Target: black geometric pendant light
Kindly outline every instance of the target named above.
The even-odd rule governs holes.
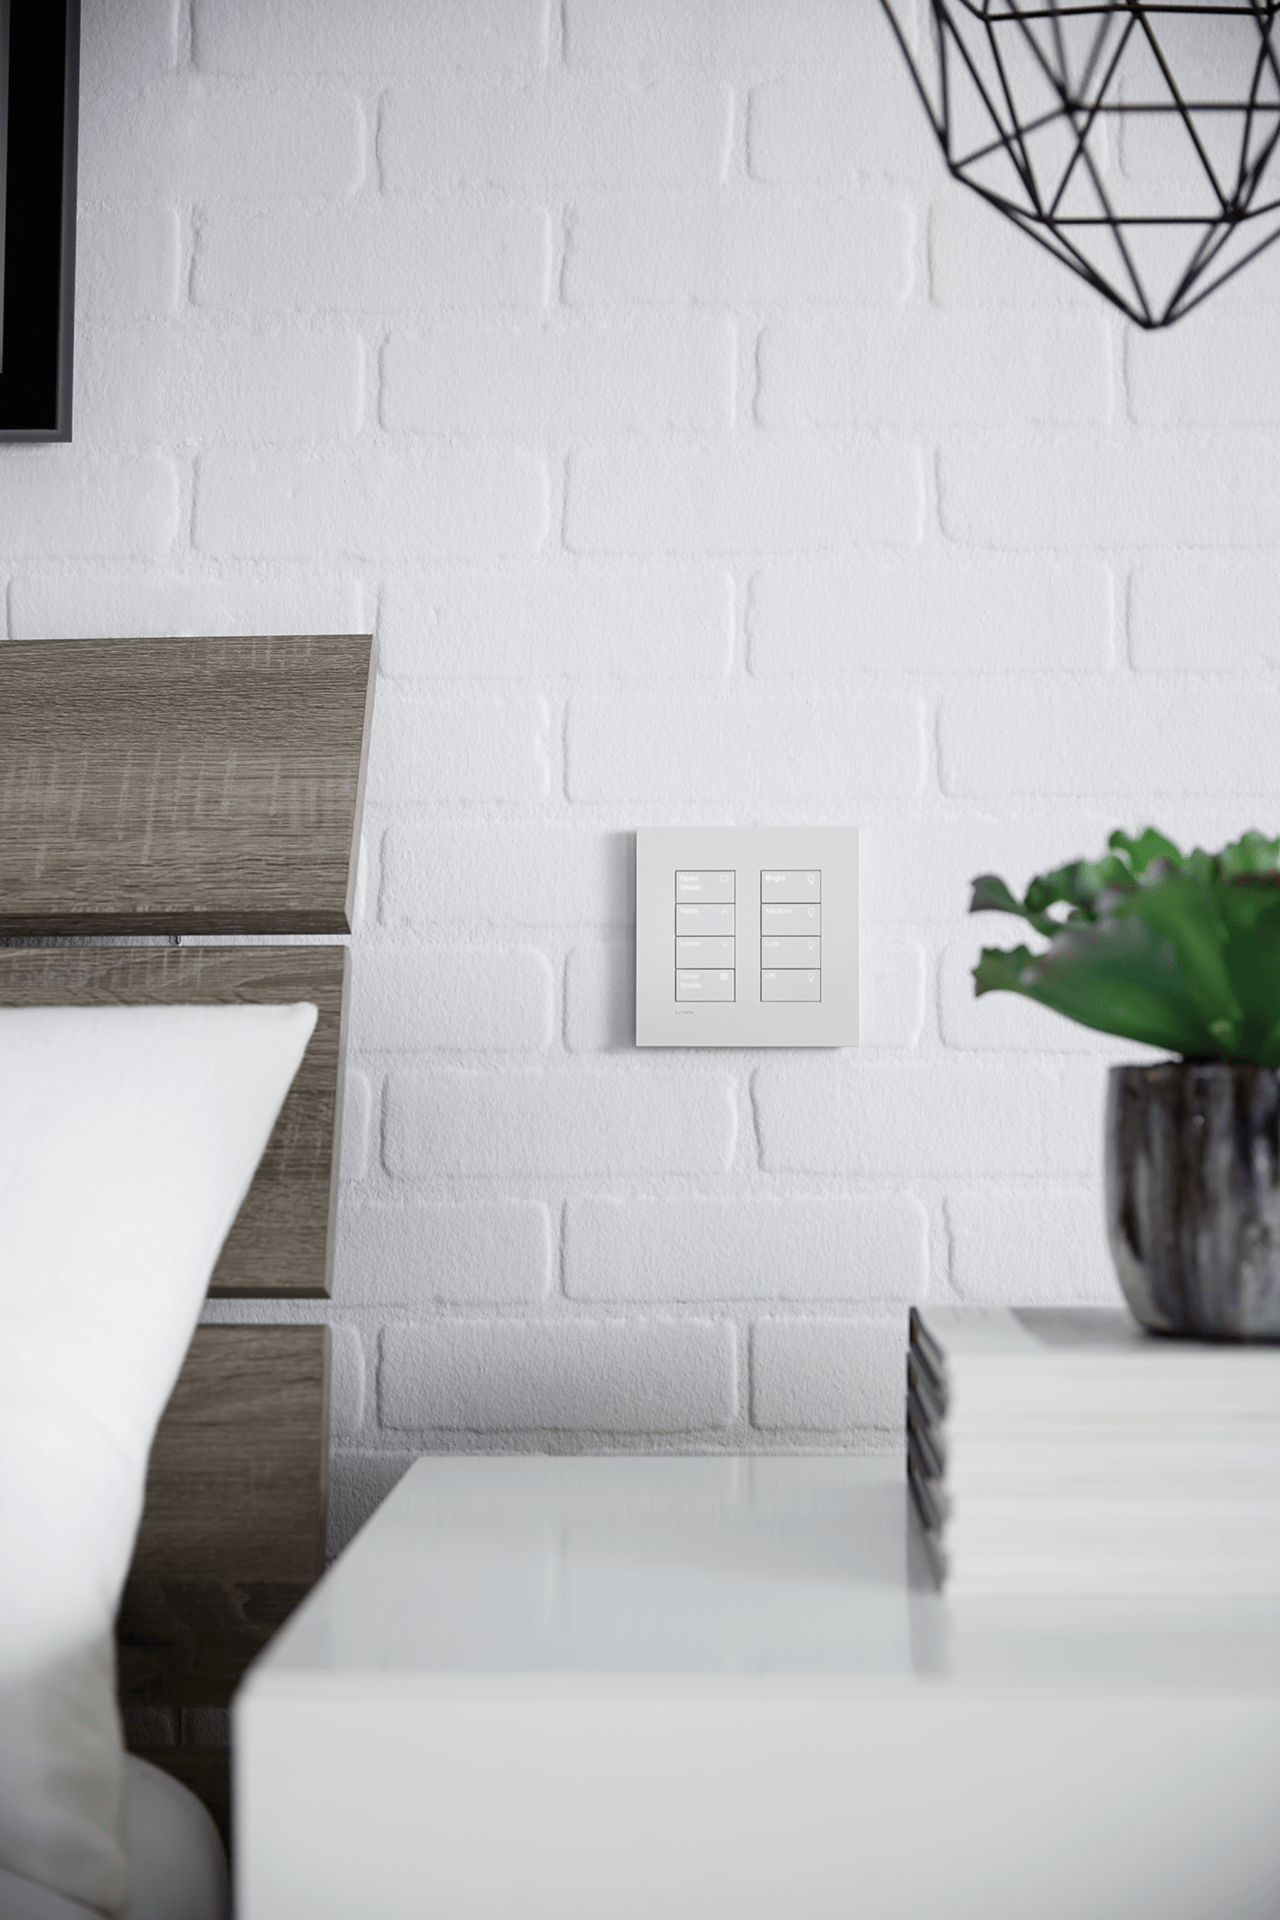
[[[1178,319],[1280,236],[1280,164],[1270,167],[1280,139],[1280,0],[1166,0],[918,0],[923,25],[918,49],[913,45],[911,0],[882,0],[952,172],[1142,327],[1157,328]]]

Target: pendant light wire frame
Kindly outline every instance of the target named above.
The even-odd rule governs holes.
[[[933,30],[933,73],[914,51],[892,0],[881,1],[951,173],[1141,328],[1165,327],[1188,313],[1280,239],[1280,197],[1261,198],[1262,183],[1280,140],[1280,0],[1241,0],[1241,4],[1215,5],[1193,0],[1096,0],[1090,5],[1060,0],[922,0],[926,30]],[[1128,116],[1179,122],[1214,201],[1205,211],[1175,213],[1119,209],[1089,139]],[[1236,20],[1256,27],[1257,46],[1243,99],[1200,99],[1180,80],[1156,30],[1162,17],[1183,21]],[[1145,231],[1188,229],[1191,251],[1161,298],[1141,271],[1136,242]],[[1242,127],[1234,179],[1222,179],[1197,125],[1197,116],[1239,115]],[[1133,51],[1153,62],[1168,96],[1156,102],[1129,101],[1114,95]],[[1052,194],[1046,193],[1031,150],[1032,137],[1049,131],[1068,132],[1068,156]],[[1011,71],[1010,38],[1054,104],[1030,114],[1018,106],[1019,77]],[[989,125],[990,137],[976,146],[958,141],[957,99],[963,87]],[[1021,202],[976,175],[978,167],[1004,156],[1025,196]],[[1066,27],[1079,36],[1080,22],[1096,21],[1092,44],[1078,76],[1072,80]],[[1105,229],[1120,270],[1111,278],[1086,249],[1086,236],[1099,238]],[[1084,184],[1096,212],[1067,211],[1068,198]],[[1234,238],[1260,236],[1214,273]]]

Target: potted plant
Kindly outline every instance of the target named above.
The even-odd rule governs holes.
[[[1117,830],[1100,861],[1079,860],[1034,879],[1020,902],[995,874],[975,878],[971,908],[1019,915],[1048,940],[1047,949],[984,949],[974,973],[976,992],[1015,991],[1092,1028],[1168,1050],[1177,1060],[1111,1068],[1106,1114],[1106,1206],[1109,1242],[1121,1287],[1138,1321],[1154,1331],[1241,1340],[1280,1339],[1280,842],[1253,830],[1214,855],[1197,848],[1188,854],[1150,827],[1135,839]]]

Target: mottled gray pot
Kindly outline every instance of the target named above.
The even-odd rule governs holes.
[[[1106,1123],[1106,1189],[1109,1242],[1121,1286],[1137,1319],[1152,1330],[1231,1340],[1280,1340],[1280,1072],[1238,1064],[1182,1062],[1149,1067],[1115,1067],[1110,1071]]]

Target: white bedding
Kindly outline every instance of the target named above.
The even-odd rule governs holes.
[[[0,1584],[0,1866],[6,1873],[0,1918],[45,1912],[56,1895],[70,1912],[204,1918],[209,1907],[138,1908],[131,1902],[124,1820],[164,1825],[178,1789],[129,1767],[126,1817],[124,1757],[115,1702],[111,1632],[140,1519],[150,1444],[185,1355],[218,1253],[243,1200],[316,1021],[313,1006],[208,1006],[0,1008],[0,1531],[7,1566]]]
[[[133,1756],[125,1756],[125,1838],[131,1881],[129,1896],[118,1920],[227,1920],[230,1910],[227,1866],[220,1838],[208,1813],[196,1797],[168,1775]],[[101,1920],[101,1912],[0,1868],[0,1920]]]

